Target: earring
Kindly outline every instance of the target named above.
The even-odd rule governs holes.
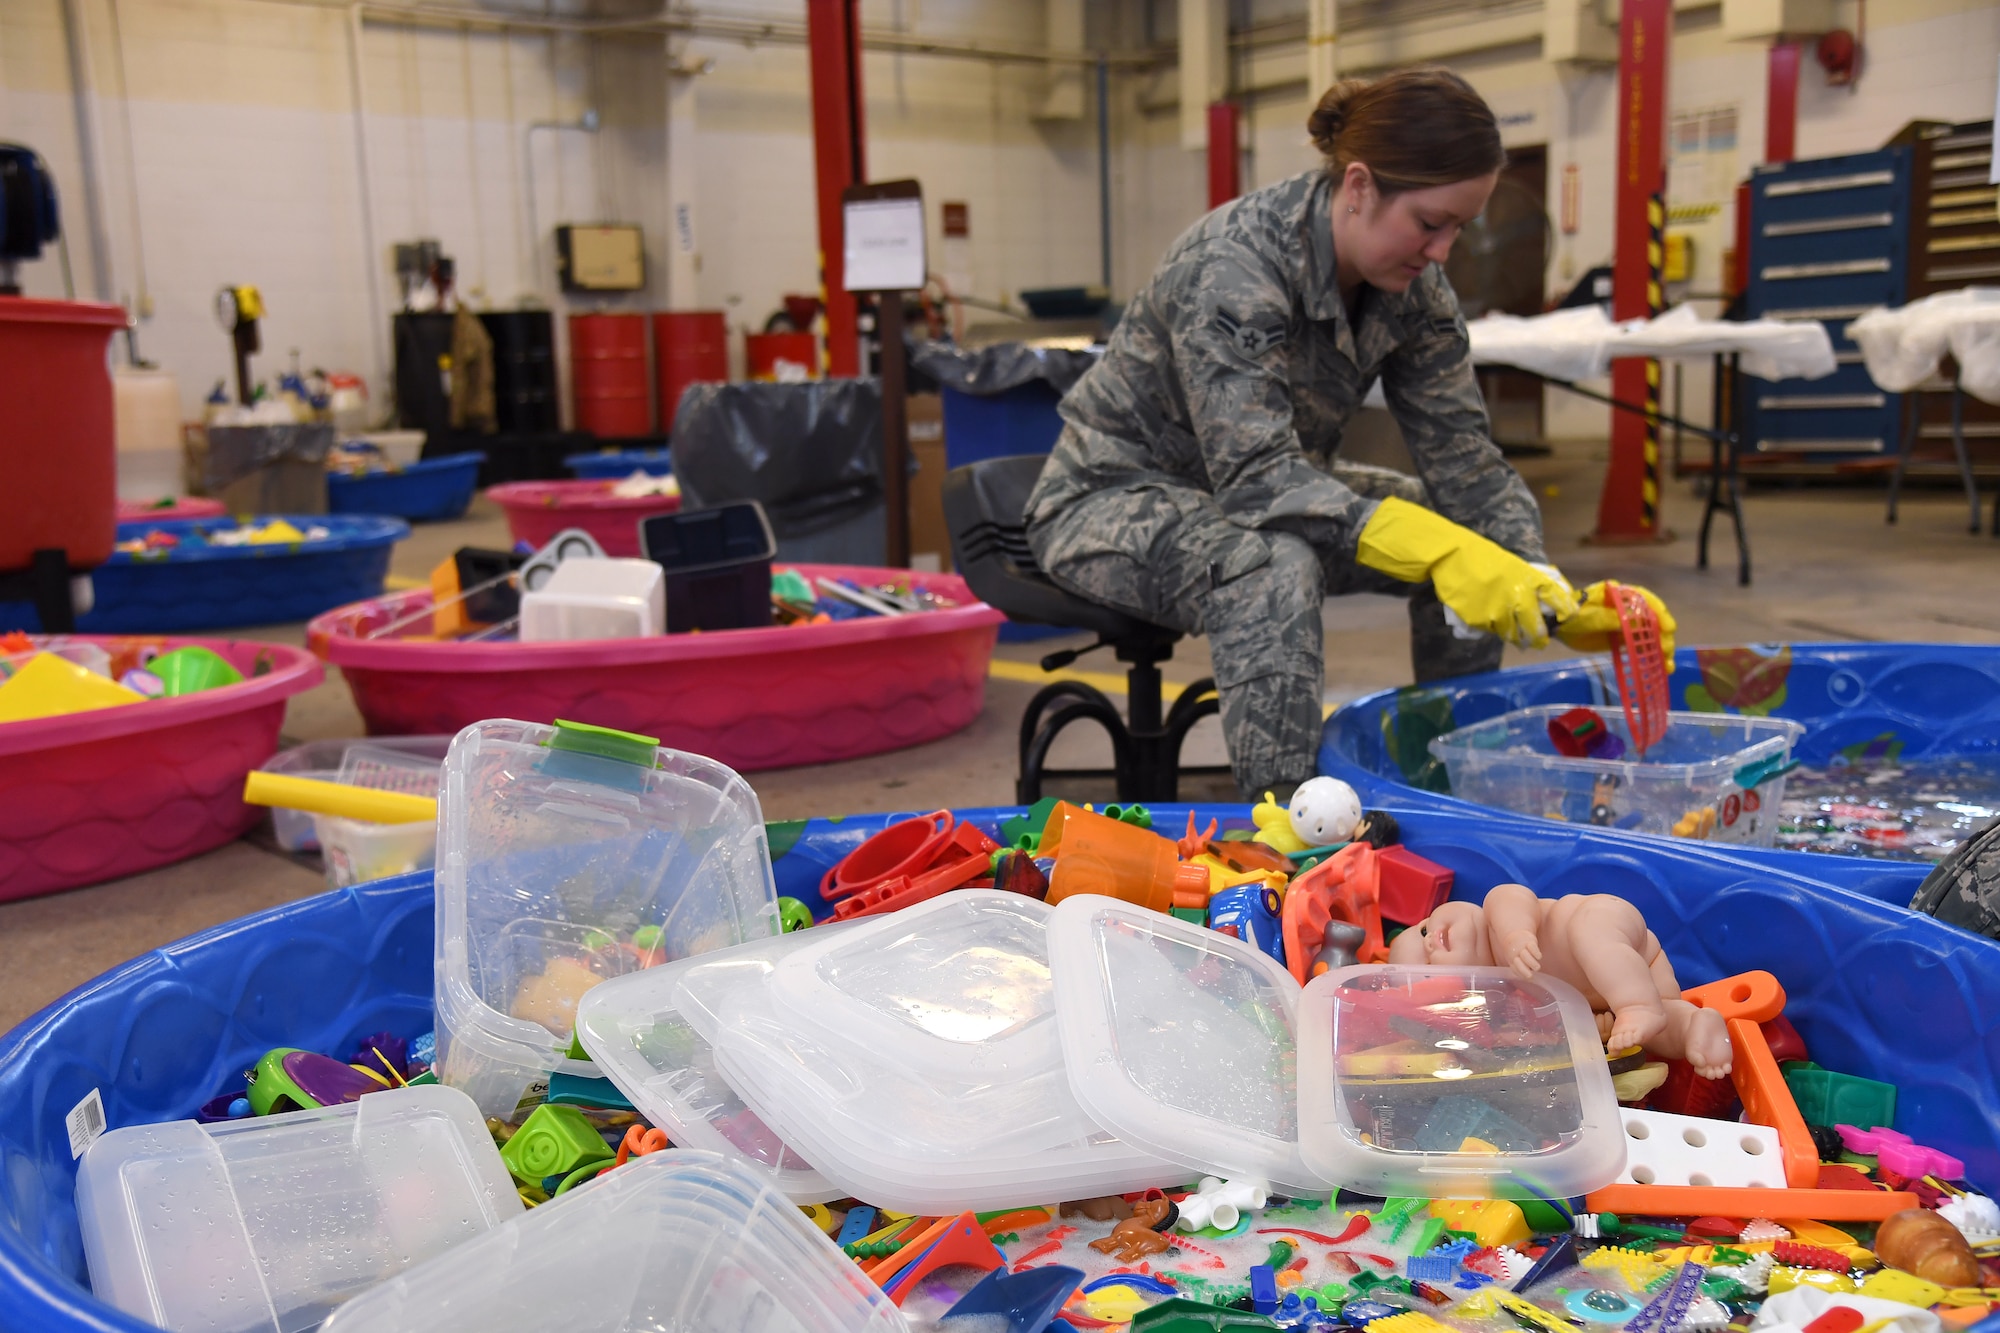
[[[1353,206],[1351,204],[1347,209],[1348,214],[1354,214],[1358,210]]]

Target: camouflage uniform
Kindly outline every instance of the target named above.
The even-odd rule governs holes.
[[[1973,932],[2000,939],[2000,819],[1996,819],[1973,833],[1926,876],[1910,903],[1911,908]]]
[[[1400,296],[1366,289],[1358,321],[1351,321],[1338,293],[1331,230],[1331,181],[1318,170],[1262,189],[1204,217],[1174,244],[1148,286],[1130,303],[1103,359],[1061,401],[1066,426],[1027,506],[1029,542],[1052,579],[1082,595],[1184,633],[1209,635],[1234,775],[1246,794],[1313,774],[1324,691],[1322,597],[1361,590],[1410,595],[1415,676],[1422,681],[1498,666],[1503,644],[1488,635],[1469,641],[1452,637],[1432,589],[1398,582],[1354,562],[1357,538],[1382,498],[1392,494],[1430,507],[1531,561],[1545,561],[1539,512],[1529,490],[1493,444],[1456,297],[1433,264]],[[1416,478],[1336,459],[1342,431],[1378,375],[1418,471]]]

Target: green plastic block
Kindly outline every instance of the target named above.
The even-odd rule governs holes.
[[[573,1106],[545,1104],[536,1109],[501,1149],[501,1155],[512,1176],[526,1184],[538,1184],[551,1175],[565,1176],[592,1162],[616,1156],[584,1115]]]
[[[1198,925],[1205,925],[1207,917],[1206,910],[1202,908],[1174,906],[1170,908],[1170,912],[1175,918]]]
[[[1890,1084],[1826,1070],[1807,1060],[1781,1064],[1781,1071],[1803,1118],[1810,1125],[1850,1124],[1864,1129],[1895,1124],[1896,1088]]]
[[[1565,1233],[1571,1230],[1572,1220],[1570,1215],[1552,1202],[1537,1200],[1515,1200],[1531,1230],[1537,1234]]]

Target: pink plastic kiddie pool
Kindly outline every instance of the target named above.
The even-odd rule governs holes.
[[[367,639],[371,630],[430,606],[427,589],[393,594],[330,611],[309,623],[311,650],[341,669],[371,734],[450,734],[484,718],[508,717],[546,723],[562,718],[655,736],[666,746],[710,756],[742,771],[843,760],[931,741],[968,726],[981,710],[987,667],[1003,615],[975,598],[959,577],[859,567],[799,565],[805,576],[849,577],[863,584],[905,578],[958,603],[954,608],[893,618],[579,642],[456,642],[411,638]],[[401,634],[428,634],[431,622],[421,616]]]
[[[512,538],[538,550],[564,528],[583,528],[597,540],[608,557],[640,557],[638,528],[645,518],[678,511],[682,502],[678,496],[656,494],[626,498],[612,494],[614,480],[560,480],[505,483],[489,489],[486,495],[505,510]]]
[[[301,648],[259,642],[170,637],[71,636],[96,643],[112,655],[114,674],[136,664],[142,650],[200,644],[222,655],[247,676],[243,682],[183,696],[53,717],[0,723],[0,901],[52,893],[166,865],[220,846],[247,831],[265,812],[241,801],[245,775],[275,754],[287,699],[322,680],[322,666]]]

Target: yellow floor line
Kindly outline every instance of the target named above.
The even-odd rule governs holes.
[[[1082,671],[1064,668],[1053,671],[1043,671],[1036,663],[996,657],[989,661],[989,676],[1022,683],[1045,684],[1060,680],[1071,680],[1089,684],[1110,695],[1123,696],[1127,691],[1127,681],[1123,675],[1104,672]],[[1185,683],[1167,680],[1162,682],[1162,702],[1170,705],[1185,688]],[[1322,718],[1330,716],[1337,706],[1330,702],[1322,702]]]
[[[1045,671],[1036,663],[995,657],[989,663],[989,676],[1014,681],[1041,685],[1064,680],[1081,682],[1095,687],[1108,694],[1123,696],[1127,691],[1127,680],[1123,674],[1065,669]],[[1162,681],[1162,702],[1171,703],[1186,686],[1182,682]]]
[[[390,575],[385,580],[384,586],[386,591],[395,592],[425,588],[429,587],[428,580],[396,575]]]

